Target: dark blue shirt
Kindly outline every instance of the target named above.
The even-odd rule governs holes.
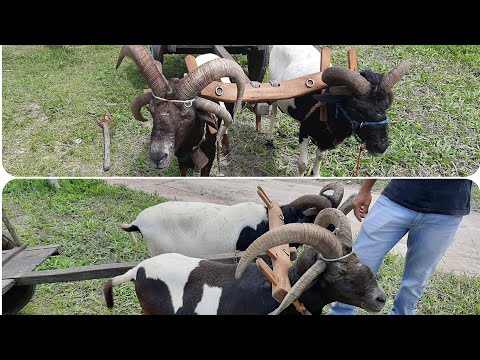
[[[450,179],[393,179],[383,190],[382,194],[391,200],[407,208],[418,212],[451,215],[467,215],[470,211],[470,205],[472,181],[460,179],[456,180]]]

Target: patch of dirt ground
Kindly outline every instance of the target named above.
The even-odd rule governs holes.
[[[228,205],[246,201],[262,202],[256,192],[256,187],[260,185],[271,199],[277,201],[281,204],[287,203],[302,195],[309,194],[318,194],[320,188],[331,181],[312,179],[237,179],[195,178],[195,180],[187,179],[107,179],[106,182],[110,184],[123,184],[133,189],[155,194],[171,200],[209,202]],[[472,211],[469,215],[465,216],[457,232],[455,239],[438,266],[441,270],[457,274],[480,275],[480,213]],[[361,225],[354,216],[353,211],[348,215],[354,236],[358,233]],[[356,185],[350,185],[344,180],[345,188],[344,199],[359,190],[360,186]],[[406,236],[391,251],[395,253],[406,254]],[[372,192],[372,205],[378,198],[381,192]]]

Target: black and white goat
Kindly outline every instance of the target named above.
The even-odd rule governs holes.
[[[322,79],[329,87],[332,95],[309,94],[298,98],[280,100],[272,104],[269,129],[267,135],[267,145],[273,146],[273,130],[277,113],[277,106],[285,113],[301,122],[299,134],[300,152],[298,163],[298,176],[303,176],[307,166],[308,145],[311,140],[317,147],[313,171],[313,176],[319,176],[320,163],[324,155],[324,151],[335,147],[341,143],[348,137],[354,134],[359,141],[366,144],[366,148],[371,155],[378,156],[384,153],[389,145],[386,111],[393,101],[392,87],[407,73],[411,66],[410,62],[404,61],[386,75],[375,73],[369,70],[364,71],[359,74],[349,69],[338,67],[330,67],[323,72]],[[319,72],[321,59],[320,52],[311,45],[277,45],[272,48],[269,63],[269,72],[272,85],[276,86],[280,82]],[[327,102],[327,122],[321,122],[319,107],[310,114],[310,110],[319,102]]]
[[[269,224],[267,207],[263,203],[245,202],[229,206],[209,203],[169,201],[148,208],[142,211],[132,223],[121,225],[122,229],[130,233],[132,243],[136,243],[134,232],[140,232],[145,242],[148,251],[151,256],[173,252],[189,256],[202,257],[206,255],[225,253],[231,253],[237,250],[243,251],[258,237],[268,231]],[[343,197],[344,192],[343,185],[339,182],[334,182],[326,185],[322,188],[319,195],[303,195],[290,203],[281,206],[285,223],[312,223],[320,210],[332,207],[337,208]],[[333,195],[326,195],[327,190],[333,190]]]
[[[285,310],[284,314],[298,314],[291,304],[297,297],[313,315],[321,315],[323,307],[331,302],[338,301],[360,307],[368,311],[379,312],[386,303],[386,296],[369,267],[360,262],[351,251],[352,242],[350,226],[344,214],[336,209],[324,209],[318,215],[314,224],[288,224],[274,229],[263,235],[250,245],[240,260],[238,267],[234,264],[223,264],[173,253],[159,255],[146,260],[127,272],[108,281],[104,287],[105,302],[109,308],[113,307],[113,287],[129,281],[133,281],[138,299],[144,314],[161,315],[217,315],[256,315],[277,314]],[[292,242],[310,245],[289,268],[289,277],[292,287],[280,306],[272,296],[271,284],[251,261],[259,254],[272,247]],[[337,236],[325,229],[326,225],[335,226]]]

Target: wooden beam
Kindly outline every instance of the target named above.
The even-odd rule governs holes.
[[[354,71],[358,71],[358,67],[356,51],[354,48],[352,48],[347,51],[348,61],[348,68]]]
[[[2,219],[10,234],[12,238],[16,245],[17,246],[21,246],[22,244],[14,228],[6,214],[4,207],[2,205]]]
[[[261,83],[259,88],[253,88],[250,84],[246,84],[244,94],[242,100],[245,102],[255,103],[256,102],[267,102],[271,103],[279,100],[299,97],[313,92],[317,92],[327,87],[327,85],[321,79],[323,73],[319,72],[283,82],[277,87],[273,87],[268,83]],[[226,103],[236,103],[237,88],[235,83],[223,83],[215,80],[201,91],[201,96],[212,101],[222,101]],[[188,59],[189,56],[195,60],[190,54],[185,59],[186,64],[189,72],[193,71],[197,66],[191,59]],[[224,90],[222,95],[216,95],[215,90],[218,87]],[[306,85],[308,79],[310,85],[313,79],[313,84],[310,88]],[[151,89],[145,89],[143,93],[151,92]]]
[[[227,59],[234,60],[233,58],[223,45],[214,45],[213,47],[215,54],[217,54],[219,57]]]
[[[327,87],[321,78],[323,73],[319,72],[283,82],[277,87],[273,87],[268,83],[261,83],[259,88],[253,88],[250,84],[246,84],[243,99],[244,102],[273,102],[279,100],[299,97],[313,92],[317,92]],[[235,83],[223,83],[218,81],[214,81],[201,91],[201,96],[214,101],[222,101],[226,103],[232,103],[236,102],[237,91]],[[223,90],[223,94],[219,96],[215,94],[215,89],[220,86]],[[306,84],[308,79],[313,80],[313,84],[310,88]]]
[[[47,283],[90,280],[93,279],[108,278],[120,275],[139,264],[141,262],[131,262],[127,263],[115,263],[95,265],[91,265],[74,268],[60,269],[53,270],[33,271],[30,270],[8,274],[8,278],[3,280],[14,280],[18,286],[25,285]],[[241,258],[243,251],[236,253],[228,253],[212,255],[206,257],[203,259],[217,262],[233,264],[236,258]],[[263,258],[267,258],[267,254],[262,254]],[[295,247],[290,249],[295,252]]]
[[[266,263],[263,259],[260,258],[256,260],[256,265],[261,271],[268,280],[275,286],[278,284],[278,280],[274,274],[272,270]]]
[[[26,248],[15,256],[12,260],[2,266],[2,279],[6,279],[13,278],[16,274],[30,272],[36,269],[40,264],[51,256],[57,253],[57,249],[58,245],[52,245],[54,246],[36,247]]]
[[[189,73],[196,69],[198,66],[196,62],[196,58],[191,55],[187,55],[184,60],[186,64],[187,69]]]
[[[25,285],[45,283],[51,283],[73,281],[78,281],[113,277],[124,273],[138,264],[140,262],[133,262],[131,263],[118,263],[86,266],[75,268],[59,269],[55,270],[33,271],[24,272],[16,274],[10,278],[15,280],[17,285]]]
[[[24,244],[19,247],[14,248],[9,250],[4,253],[2,251],[2,266],[6,264],[10,261],[17,255],[25,249],[28,245],[29,244]]]
[[[321,72],[325,71],[329,66],[330,68],[332,51],[331,49],[326,47],[321,49],[321,66],[320,70]]]

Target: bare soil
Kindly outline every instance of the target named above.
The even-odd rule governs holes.
[[[189,179],[106,179],[108,184],[122,184],[134,189],[156,194],[168,199],[182,201],[197,201],[224,204],[233,204],[244,201],[262,201],[256,193],[256,187],[260,185],[271,199],[277,201],[281,204],[287,203],[304,194],[317,194],[322,186],[330,182],[332,180],[308,179],[235,179],[195,178],[195,180]],[[456,235],[455,241],[450,247],[438,266],[441,270],[458,274],[480,275],[480,213],[472,211],[469,215],[465,216]],[[359,186],[348,181],[342,181],[345,185],[345,192],[344,199],[359,190]],[[406,236],[391,251],[395,253],[406,254]],[[357,234],[361,225],[351,212],[348,216],[352,226],[352,233]],[[373,192],[373,199],[372,204],[378,199],[380,192]]]

